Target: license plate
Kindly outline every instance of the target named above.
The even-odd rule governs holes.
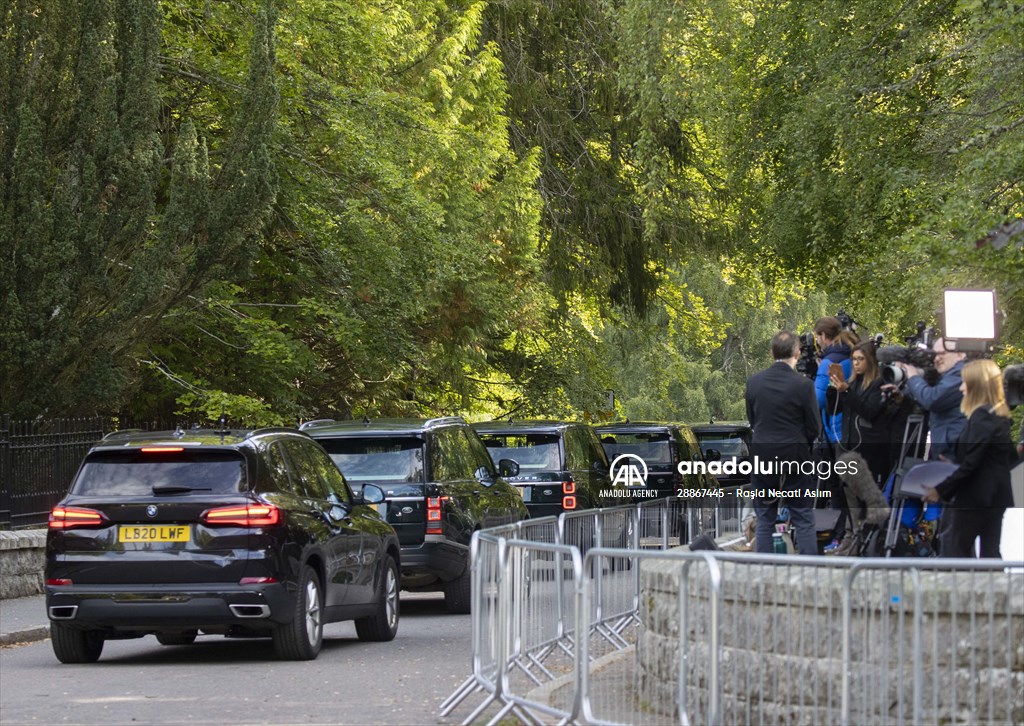
[[[517,486],[513,488],[515,488],[525,503],[531,501],[531,495],[532,487],[526,486]]]
[[[121,525],[119,529],[118,542],[188,542],[190,538],[190,527],[186,525]]]

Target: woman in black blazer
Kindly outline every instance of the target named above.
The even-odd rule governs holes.
[[[1002,377],[999,367],[992,360],[982,359],[969,362],[963,369],[962,391],[964,395],[960,410],[968,417],[968,423],[957,441],[956,454],[959,464],[957,470],[933,489],[928,489],[923,498],[924,502],[952,501],[951,538],[952,551],[939,553],[947,557],[974,557],[975,538],[980,538],[980,558],[1001,558],[999,548],[1003,516],[1007,507],[1012,506],[1012,493],[1010,485],[1010,468],[1016,459],[1010,432],[1009,410],[1005,401]]]
[[[859,452],[864,458],[876,483],[881,487],[891,468],[890,451],[890,428],[891,410],[888,402],[883,396],[881,379],[873,340],[855,346],[851,355],[853,375],[849,383],[837,375],[830,376],[830,383],[837,390],[840,400],[839,410],[843,412],[841,445],[844,450]]]

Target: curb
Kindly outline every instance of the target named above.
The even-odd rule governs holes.
[[[49,637],[49,625],[39,627],[20,630],[9,633],[4,633],[0,634],[0,646],[7,646],[32,643],[48,639]]]

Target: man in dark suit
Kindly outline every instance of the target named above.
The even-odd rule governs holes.
[[[783,330],[776,334],[771,342],[774,365],[748,378],[746,390],[746,404],[747,416],[753,430],[750,451],[761,462],[752,474],[751,482],[754,488],[804,491],[815,481],[815,477],[797,473],[780,473],[779,465],[784,463],[794,470],[804,463],[808,471],[813,464],[812,445],[822,429],[814,384],[794,369],[799,356],[799,340],[792,332]],[[800,496],[796,497],[755,499],[756,527],[756,552],[772,553],[772,537],[780,504],[787,507],[796,532],[796,546],[801,554],[818,554],[812,499]],[[766,474],[759,471],[768,461],[774,473]]]

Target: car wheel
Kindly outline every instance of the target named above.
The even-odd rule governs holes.
[[[167,646],[174,646],[189,645],[195,642],[198,632],[196,631],[187,631],[178,633],[160,633],[156,634],[156,638],[160,644]]]
[[[447,611],[453,614],[467,614],[471,612],[471,569],[467,561],[466,569],[460,577],[444,584],[444,598]]]
[[[384,571],[380,579],[380,584],[378,591],[377,609],[373,615],[355,620],[354,624],[358,638],[364,641],[384,642],[393,640],[398,631],[399,615],[399,584],[397,564],[393,558],[387,556],[384,566]]]
[[[100,631],[75,629],[56,623],[50,623],[50,630],[51,643],[54,652],[59,661],[66,664],[85,663],[92,663],[98,660],[102,652],[104,644],[104,639]]]
[[[308,565],[303,568],[291,622],[277,627],[273,633],[274,648],[279,658],[286,660],[312,660],[316,658],[321,648],[323,631],[323,598],[318,577],[315,571]]]

